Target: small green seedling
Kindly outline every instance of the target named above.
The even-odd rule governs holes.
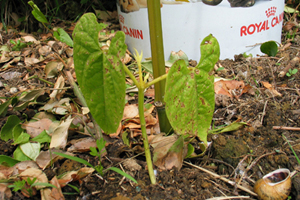
[[[14,40],[10,40],[10,43],[14,45],[12,48],[12,51],[19,51],[24,48],[32,44],[32,42],[24,42],[20,39],[15,42]]]
[[[97,149],[94,147],[89,148],[91,149],[90,155],[97,156],[99,157],[99,165],[95,166],[83,159],[65,154],[57,152],[54,152],[54,154],[58,155],[71,160],[81,163],[95,169],[95,171],[102,176],[106,171],[110,170],[114,171],[131,180],[136,183],[138,182],[133,178],[133,177],[119,169],[115,167],[111,167],[104,170],[103,171],[103,167],[101,164],[101,154],[105,151],[104,146],[105,148],[105,141],[102,137],[101,139],[96,141],[98,149],[98,152]]]
[[[289,70],[286,74],[287,77],[290,77],[294,75],[298,72],[298,69],[289,69]]]
[[[13,191],[16,192],[20,190],[24,191],[25,192],[30,196],[33,196],[34,188],[36,186],[40,186],[51,187],[55,188],[57,187],[49,183],[45,183],[37,182],[37,178],[30,179],[28,176],[27,180],[19,180],[15,182],[11,185],[8,185],[8,188],[13,188]]]

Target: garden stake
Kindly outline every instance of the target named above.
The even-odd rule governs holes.
[[[162,30],[161,19],[160,0],[154,0],[150,1],[147,1],[148,12],[149,26],[151,46],[151,50],[153,69],[153,73],[154,79],[161,76],[165,74],[165,62],[163,44]],[[163,81],[158,82],[154,85],[155,91],[155,101],[154,105],[156,106],[158,112],[158,116],[160,127],[160,131],[165,133],[169,133],[172,128],[165,112],[165,104],[164,100],[165,88],[165,80],[161,80]]]

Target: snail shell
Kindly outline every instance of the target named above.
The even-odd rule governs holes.
[[[287,169],[278,169],[266,175],[261,179],[256,182],[254,186],[254,192],[258,194],[259,199],[264,200],[285,200],[289,196],[291,189],[291,182],[290,171]]]

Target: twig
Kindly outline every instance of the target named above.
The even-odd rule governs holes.
[[[254,196],[256,196],[258,195],[247,188],[244,187],[240,185],[236,185],[236,183],[225,178],[221,176],[210,171],[198,166],[192,164],[185,161],[184,162],[184,163],[191,166],[196,168],[209,174],[215,177],[216,178],[218,178],[223,181],[233,186],[235,186],[235,185],[240,189]]]
[[[261,124],[263,124],[263,120],[266,113],[265,111],[267,106],[268,101],[268,99],[265,103],[263,111],[261,120]]]
[[[226,197],[217,197],[206,199],[207,200],[220,200],[235,199],[250,199],[250,197],[248,196],[228,196]]]
[[[273,129],[276,130],[287,130],[296,131],[300,131],[300,127],[292,127],[278,126],[273,126]]]

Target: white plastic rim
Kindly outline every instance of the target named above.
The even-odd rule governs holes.
[[[236,54],[246,53],[247,55],[251,54],[255,57],[263,54],[260,50],[260,44],[272,40],[281,43],[281,37],[282,25],[284,14],[284,0],[256,0],[255,6],[244,8],[231,8],[228,0],[223,0],[223,2],[216,6],[209,6],[201,2],[176,4],[163,4],[161,10],[165,60],[168,60],[171,51],[177,51],[181,50],[186,53],[189,58],[199,61],[200,57],[200,43],[207,35],[212,34],[216,37],[220,45],[220,59],[233,59]],[[142,50],[145,58],[151,57],[151,52],[149,30],[147,8],[141,8],[137,11],[125,13],[121,11],[119,2],[117,3],[120,25],[126,36],[126,43],[129,49],[132,53],[136,48],[140,53]]]

